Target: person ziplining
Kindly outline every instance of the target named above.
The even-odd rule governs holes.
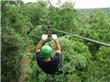
[[[61,47],[58,39],[56,34],[51,35],[50,33],[50,29],[49,28],[48,30],[48,35],[44,34],[42,36],[41,40],[38,44],[36,48],[36,53],[35,51],[36,55],[36,59],[39,66],[45,73],[50,74],[55,74],[57,72],[61,72],[63,71],[59,71],[59,64],[61,61]],[[77,35],[62,31],[55,29],[51,29],[52,30],[63,33],[76,37],[82,39],[90,41],[104,46],[110,47],[110,44],[109,44],[102,42],[101,42],[88,38]],[[55,53],[53,53],[54,51],[50,46],[45,44],[46,45],[42,45],[46,42],[47,37],[49,41],[50,39],[50,34],[55,43]]]
[[[48,37],[48,35],[44,34],[43,34],[41,39],[36,48],[36,53],[35,51],[36,55],[36,59],[39,66],[45,73],[50,74],[55,74],[59,69],[59,64],[61,60],[61,47],[58,39],[56,34],[51,35],[52,39],[54,40],[55,46],[55,50],[53,50],[50,46],[46,44],[44,45],[43,45],[46,40]],[[55,54],[54,52],[55,51]]]

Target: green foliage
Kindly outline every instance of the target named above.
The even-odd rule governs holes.
[[[2,13],[2,31],[1,38],[2,46],[1,50],[2,56],[1,55],[2,61],[1,59],[2,65],[1,64],[2,69],[1,67],[2,72],[2,76],[1,80],[4,82],[11,82],[12,80],[17,81],[18,81],[19,77],[21,73],[21,66],[20,66],[22,55],[23,55],[25,51],[24,51],[27,45],[29,45],[31,42],[26,35],[26,34],[29,29],[26,27],[29,26],[29,23],[27,21],[28,17],[27,19],[21,15],[22,14],[17,11],[20,11],[20,5],[13,4],[10,2],[2,2],[2,6],[6,11]],[[25,26],[26,24],[27,26]]]
[[[23,54],[25,54],[29,56],[31,62],[29,64],[26,68],[25,72],[27,72],[29,77],[25,78],[26,82],[75,82],[110,82],[110,62],[110,58],[109,54],[110,52],[110,48],[102,46],[98,44],[90,42],[83,40],[79,40],[78,38],[74,38],[70,36],[56,32],[52,31],[52,33],[54,33],[58,35],[59,39],[62,49],[62,61],[60,70],[64,72],[61,74],[56,74],[52,76],[50,75],[47,76],[38,66],[35,59],[35,55],[34,53],[36,45],[37,45],[41,38],[41,35],[47,33],[47,23],[51,21],[52,27],[53,28],[54,28],[79,35],[83,36],[100,41],[108,43],[110,43],[110,13],[105,12],[103,9],[97,9],[93,10],[87,14],[85,15],[83,11],[83,13],[76,10],[72,4],[67,2],[58,8],[53,6],[47,7],[48,6],[47,2],[40,1],[36,3],[27,3],[25,4],[21,1],[1,1],[1,20],[2,28],[1,39],[2,45],[1,50],[2,54],[1,59],[1,71],[2,73],[1,78],[3,82],[12,82],[13,80],[16,82],[18,81],[21,73],[21,65],[20,65],[22,57],[26,55]],[[26,48],[30,45],[32,46],[32,50],[30,50],[28,54],[27,53]],[[51,41],[51,45],[53,49],[54,47],[54,41]]]
[[[45,32],[42,25],[39,25],[35,27],[28,35],[29,38],[32,39],[34,44],[36,45],[41,38],[40,36],[43,36],[41,35],[46,33]]]
[[[7,29],[3,28],[2,30],[2,34],[3,32],[1,39],[2,37],[2,46],[1,50],[2,54],[1,58],[2,60],[1,59],[2,65],[1,64],[2,68],[2,75],[3,73],[2,77],[2,81],[5,82],[12,79],[13,77],[18,77],[20,73],[20,60],[22,56],[20,53],[20,51],[21,53],[23,48],[22,44],[17,44],[20,43],[21,43],[23,39],[22,40],[22,36],[21,38],[18,34],[16,34],[11,30],[13,29]],[[22,49],[20,49],[21,46]],[[17,79],[19,78],[15,78]],[[20,38],[17,38],[18,37]]]
[[[109,77],[110,68],[109,70],[110,66],[109,67],[110,62],[109,58],[110,48],[108,47],[106,47],[102,46],[99,50],[97,54],[96,53],[97,58],[96,56],[97,59],[95,61],[91,61],[90,65],[89,66],[89,72],[92,76],[93,77],[97,78],[95,79],[98,80],[100,81],[98,82],[109,82],[110,80],[110,75]]]
[[[109,61],[110,57],[109,55],[110,53],[110,48],[108,47],[101,47],[97,55],[97,61],[98,65],[100,68],[99,73],[101,76],[99,77],[103,76],[103,78],[102,79],[106,81],[109,80],[110,80],[110,74],[109,76],[110,72],[110,69],[106,69],[109,68],[110,68],[110,59]]]

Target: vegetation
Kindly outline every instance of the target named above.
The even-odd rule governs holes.
[[[103,42],[109,43],[110,45],[110,14],[109,12],[104,10],[105,9],[95,9],[88,13],[80,12],[80,10],[76,10],[72,4],[67,2],[58,8],[51,5],[48,7],[49,3],[40,1],[36,3],[27,3],[25,4],[21,1],[1,1],[1,28],[2,26],[1,33],[1,40],[2,44],[1,51],[1,73],[2,73],[1,77],[1,81],[4,82],[18,82],[21,76],[23,68],[21,66],[21,62],[23,58],[23,57],[27,56],[30,61],[27,67],[25,68],[24,68],[27,75],[21,82],[74,82],[110,82],[110,47],[103,46],[92,42],[88,42],[88,41],[75,38],[71,36],[56,32],[52,31],[52,33],[56,33],[58,35],[60,43],[61,43],[62,51],[62,61],[60,69],[62,71],[61,75],[60,73],[53,75],[48,75],[43,72],[38,66],[36,62],[35,55],[35,48],[41,38],[41,34],[47,33],[47,23],[51,21],[52,28],[53,28],[61,30],[83,36]],[[51,41],[52,48],[54,46],[53,41]],[[28,50],[26,49],[29,48]]]

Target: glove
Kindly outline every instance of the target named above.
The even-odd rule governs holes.
[[[48,35],[44,34],[42,36],[43,41],[44,39],[45,41],[48,37]]]
[[[53,40],[57,39],[57,35],[55,34],[53,34],[51,35]]]

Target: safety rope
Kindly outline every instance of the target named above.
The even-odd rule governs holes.
[[[109,44],[102,42],[98,41],[88,38],[84,37],[74,34],[63,31],[55,29],[49,28],[54,31],[55,31],[66,34],[79,38],[93,42],[104,46],[110,47],[110,44]]]
[[[47,27],[49,27],[47,29],[48,41],[49,47],[50,45],[50,40],[51,35],[51,31],[50,27],[51,29],[51,24],[49,20]]]

